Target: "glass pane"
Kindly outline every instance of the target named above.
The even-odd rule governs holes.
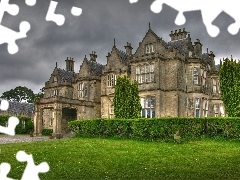
[[[193,71],[194,75],[198,75],[198,69],[196,68],[195,67]]]
[[[151,73],[150,76],[150,82],[154,82],[154,73]]]
[[[151,64],[150,67],[150,72],[154,72],[154,64]]]
[[[147,109],[147,118],[150,118],[150,109]]]
[[[196,109],[196,117],[199,117],[200,113],[199,115],[200,111],[199,109]]]
[[[155,116],[155,109],[152,109],[152,118],[156,117]]]
[[[151,100],[148,96],[145,100],[145,106],[146,108],[150,108]]]
[[[140,82],[145,83],[145,74],[142,74],[141,77],[141,78],[142,81]]]
[[[146,65],[145,72],[146,73],[150,72],[150,65]]]
[[[143,65],[141,68],[141,73],[142,75],[145,71],[145,67]]]
[[[139,65],[136,69],[136,74],[140,74],[140,68]]]
[[[143,109],[142,112],[142,117],[145,118],[145,109]]]
[[[151,106],[152,108],[155,107],[155,97],[152,97],[151,100]]]
[[[143,109],[144,107],[144,98],[141,98],[141,105]]]

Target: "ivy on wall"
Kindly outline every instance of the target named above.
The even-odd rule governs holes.
[[[229,117],[240,117],[240,62],[235,60],[227,58],[220,62],[220,83],[221,95],[225,108],[226,112]]]
[[[115,93],[113,101],[114,101],[114,114],[115,118],[132,119],[140,117],[142,107],[141,107],[139,94],[138,85],[136,81],[135,80],[131,83],[130,79],[127,77],[126,76],[122,77],[118,76],[115,88]]]

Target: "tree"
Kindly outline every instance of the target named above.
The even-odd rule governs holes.
[[[236,60],[230,59],[227,58],[222,61],[224,62],[220,62],[220,83],[221,95],[225,108],[226,112],[229,117],[239,117],[240,115],[240,62],[236,62]]]
[[[141,109],[140,99],[139,94],[138,85],[136,81],[134,81],[131,83],[130,79],[125,76],[123,77],[118,77],[117,80],[115,88],[114,103],[114,114],[116,118],[131,119],[137,118],[140,117]]]
[[[41,91],[36,94],[35,93],[33,99],[30,99],[26,102],[30,103],[34,103],[39,99],[43,98],[44,94],[44,88],[43,88],[39,90]]]
[[[19,86],[15,88],[8,91],[4,92],[0,98],[5,99],[11,101],[15,101],[19,102],[26,101],[31,101],[33,100],[35,96],[32,90],[27,88],[28,87],[25,87]]]

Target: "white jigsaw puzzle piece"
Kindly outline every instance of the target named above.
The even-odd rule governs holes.
[[[6,100],[2,100],[0,103],[0,110],[5,111],[9,108],[9,102]]]
[[[0,25],[0,30],[1,34],[0,39],[0,44],[7,43],[8,43],[8,50],[10,54],[14,54],[18,52],[18,46],[17,46],[15,41],[19,39],[21,39],[27,37],[27,33],[30,29],[30,24],[28,22],[24,21],[22,23],[21,21],[19,28],[20,26],[20,31],[18,32],[16,32],[4,26]]]
[[[38,165],[35,165],[32,155],[33,154],[27,154],[26,152],[22,151],[18,151],[17,156],[16,154],[16,159],[20,162],[27,162],[27,164],[23,174],[21,180],[40,180],[40,179],[38,175],[40,173],[45,173],[49,171],[49,166],[47,162],[43,162]]]
[[[1,163],[0,166],[0,180],[16,180],[8,177],[7,176],[10,171],[11,167],[11,165],[10,164],[3,162],[5,163]]]
[[[13,116],[9,118],[8,121],[8,127],[4,127],[0,126],[0,133],[2,133],[13,136],[15,135],[15,129],[16,127],[19,123],[19,119],[16,117]]]
[[[63,15],[59,14],[55,14],[55,10],[57,6],[58,2],[54,1],[51,1],[49,7],[46,17],[46,21],[51,21],[55,22],[58,26],[62,26],[63,25],[65,21],[65,17]]]
[[[21,39],[27,37],[27,33],[30,29],[30,25],[29,23],[25,21],[21,22],[19,27],[20,31],[18,32],[13,31],[13,30],[1,25],[2,19],[5,12],[7,12],[12,15],[14,16],[18,14],[19,10],[19,8],[17,5],[13,4],[9,4],[9,0],[1,0],[0,5],[0,30],[1,34],[0,39],[0,44],[8,43],[8,51],[10,54],[14,54],[18,52],[18,46],[17,46],[15,41],[19,39]],[[35,4],[28,2],[31,0],[26,0],[26,3],[31,4]],[[34,1],[36,0],[32,0]]]
[[[77,7],[75,7],[73,6],[71,10],[71,14],[75,16],[80,16],[82,13],[82,9]]]
[[[25,3],[29,6],[34,6],[36,4],[36,0],[25,0]]]
[[[201,10],[203,22],[206,28],[209,35],[213,37],[216,37],[219,33],[220,31],[218,27],[213,25],[212,23],[219,14],[223,11],[225,12],[233,18],[235,19],[235,23],[231,24],[228,28],[229,33],[233,35],[237,34],[239,32],[240,26],[240,19],[239,2],[235,0],[226,0],[218,1],[216,6],[216,1],[202,0],[203,1],[191,0],[155,0],[152,4],[150,8],[155,13],[160,13],[162,9],[162,5],[165,4],[175,9],[179,12],[175,20],[175,24],[178,25],[183,25],[186,21],[185,16],[182,14],[185,12],[192,11]],[[138,0],[129,0],[130,3],[134,3],[138,2]]]

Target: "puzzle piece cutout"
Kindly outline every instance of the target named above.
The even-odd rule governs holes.
[[[13,31],[13,30],[1,25],[2,19],[5,12],[8,12],[10,15],[15,16],[19,13],[19,7],[15,4],[9,4],[9,0],[1,0],[0,5],[0,30],[1,34],[0,39],[0,44],[7,43],[8,45],[8,51],[10,54],[14,54],[18,52],[18,46],[17,46],[15,41],[19,39],[21,39],[27,37],[27,33],[30,29],[30,25],[28,22],[24,21],[20,23],[19,30],[20,30],[19,32]],[[36,1],[37,0],[27,0],[25,1],[27,5],[31,5],[31,6],[35,5]]]
[[[20,162],[27,162],[27,165],[22,176],[21,180],[40,180],[39,176],[37,175],[40,173],[45,173],[49,171],[49,166],[47,162],[43,162],[38,165],[35,165],[32,155],[33,154],[27,154],[26,152],[22,151],[18,151],[17,156],[16,154],[16,159]]]
[[[183,25],[186,21],[185,16],[182,14],[185,12],[192,11],[201,10],[203,22],[206,28],[209,35],[213,37],[216,37],[219,33],[220,31],[218,27],[213,25],[212,23],[219,14],[223,11],[225,12],[233,18],[235,19],[235,23],[231,24],[228,28],[228,32],[233,35],[235,35],[239,32],[240,26],[240,13],[238,3],[239,5],[238,1],[232,0],[224,0],[216,2],[217,1],[212,1],[204,0],[200,1],[192,0],[181,0],[183,1],[175,0],[155,0],[152,4],[150,8],[155,13],[160,13],[162,9],[163,4],[165,4],[175,9],[179,12],[175,20],[175,24],[178,25]],[[130,3],[134,3],[138,2],[138,0],[129,0]]]
[[[54,1],[51,1],[49,7],[46,17],[46,21],[51,21],[55,22],[58,26],[62,26],[63,25],[65,21],[65,17],[63,15],[59,14],[55,14],[55,10],[57,6],[58,2]],[[71,10],[71,14],[75,16],[80,16],[82,13],[82,9],[77,7],[75,7],[73,6]]]
[[[27,162],[27,164],[23,174],[21,178],[21,180],[40,180],[39,176],[37,175],[40,173],[45,173],[49,171],[49,164],[48,166],[47,162],[43,162],[38,165],[35,165],[32,155],[33,154],[28,154],[23,151],[18,151],[18,152],[16,155],[16,159],[20,162]],[[1,165],[0,163],[0,180],[15,180],[6,176],[9,174],[11,168],[10,164],[6,163],[2,163]]]
[[[13,136],[15,135],[15,129],[16,127],[19,123],[19,119],[16,117],[13,116],[9,118],[8,121],[8,127],[4,127],[0,126],[0,133],[2,133]],[[2,111],[6,111],[8,109],[9,105],[8,101],[4,100],[2,100],[1,103],[0,108]]]
[[[8,173],[9,173],[11,168],[10,164],[6,163],[1,163],[0,166],[0,180],[14,180],[14,179],[7,177]]]

